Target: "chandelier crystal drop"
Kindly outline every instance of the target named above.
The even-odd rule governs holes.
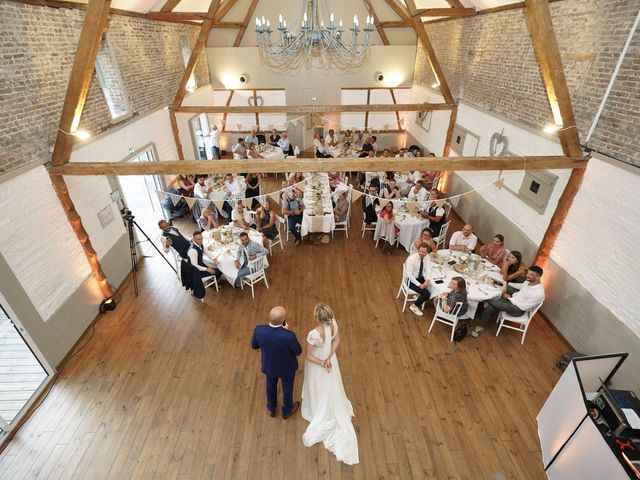
[[[330,13],[328,27],[321,17],[318,0],[309,0],[305,8],[299,31],[294,33],[288,29],[286,21],[280,13],[279,18],[279,25],[277,29],[280,33],[280,44],[273,44],[271,37],[272,31],[269,19],[256,18],[256,30],[259,48],[262,54],[272,64],[276,66],[292,66],[303,61],[309,61],[312,56],[321,56],[326,61],[339,63],[348,66],[353,66],[363,61],[367,56],[371,42],[371,35],[375,27],[373,15],[367,16],[364,27],[360,29],[358,18],[354,14],[352,26],[348,29],[351,33],[350,42],[346,43],[346,30],[341,19],[336,26],[334,13]],[[364,32],[364,38],[360,40],[359,34]]]

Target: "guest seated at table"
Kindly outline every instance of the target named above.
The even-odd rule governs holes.
[[[194,187],[193,192],[195,198],[205,199],[209,199],[209,194],[213,191],[213,187],[207,187],[205,183],[207,176],[205,175],[199,175],[197,178],[197,182]]]
[[[500,234],[496,234],[493,238],[492,242],[488,244],[481,246],[479,250],[479,253],[482,258],[486,259],[495,265],[499,267],[503,265],[506,255],[506,250],[504,247],[504,237]]]
[[[278,133],[277,129],[273,128],[272,131],[271,135],[269,137],[269,141],[268,143],[272,146],[277,147],[278,145],[278,141],[279,141],[281,137]]]
[[[466,253],[470,253],[474,251],[477,244],[477,239],[476,235],[471,232],[473,232],[473,228],[471,224],[465,224],[462,231],[457,231],[453,233],[449,241],[449,250],[461,251]]]
[[[428,253],[433,253],[437,255],[438,250],[436,245],[432,237],[432,230],[428,227],[423,229],[420,236],[413,242],[411,250],[416,251],[422,245],[426,245],[428,249]]]
[[[278,236],[277,221],[277,215],[272,209],[271,201],[267,196],[265,199],[264,204],[259,207],[256,211],[257,225],[258,226],[257,230],[263,234],[263,245],[266,249],[269,247],[269,240],[273,240]]]
[[[370,185],[368,191],[369,195],[365,195],[362,201],[363,208],[364,220],[365,224],[369,225],[375,223],[377,220],[377,213],[376,209],[379,205],[378,192],[375,186]]]
[[[255,228],[252,216],[248,209],[246,209],[240,200],[237,204],[231,215],[231,220],[236,227],[244,229]]]
[[[190,175],[179,175],[177,181],[178,186],[179,194],[186,197],[193,197],[193,190],[195,185],[193,181],[193,177]]]
[[[264,158],[262,154],[260,154],[257,150],[257,144],[251,142],[249,143],[248,144],[247,157],[250,158]]]
[[[401,158],[406,156],[406,149],[404,148],[400,148],[398,152],[395,156],[397,158]]]
[[[207,231],[216,228],[220,226],[218,213],[216,209],[206,208],[202,210],[202,214],[198,220],[198,224],[202,232]]]
[[[352,147],[356,152],[362,150],[364,142],[362,131],[356,130],[354,134],[353,139],[351,142],[352,143]]]
[[[350,142],[346,141],[345,143],[344,141],[343,147],[339,153],[339,157],[352,157],[354,154],[353,150],[352,150]]]
[[[439,298],[442,298],[441,307],[445,313],[450,313],[455,307],[458,302],[462,304],[460,309],[457,313],[457,317],[462,317],[468,311],[468,302],[466,286],[466,281],[460,275],[452,278],[449,284],[450,292],[441,294]]]
[[[289,184],[287,180],[283,180],[281,183],[281,200],[284,201],[285,199],[292,198],[293,194],[293,188],[289,186]]]
[[[400,188],[397,186],[395,178],[391,178],[388,183],[388,185],[383,188],[382,193],[383,198],[388,199],[397,199],[401,198]]]
[[[215,275],[216,279],[219,281],[222,275],[221,271],[217,268],[210,267],[204,263],[204,256],[203,237],[201,231],[195,231],[193,234],[192,241],[187,253],[188,260],[199,270],[202,278],[206,278]],[[217,266],[218,264],[217,260],[213,260],[213,264]]]
[[[235,265],[238,270],[238,273],[235,282],[236,287],[240,286],[241,278],[250,274],[250,270],[248,264],[250,261],[267,254],[267,250],[260,244],[251,240],[246,232],[242,232],[240,235],[240,242],[241,242],[236,255]]]
[[[172,247],[182,258],[186,259],[188,250],[190,246],[190,241],[185,237],[181,233],[176,227],[171,226],[165,219],[158,221],[158,225],[162,232],[161,235],[161,241],[165,253],[169,253]]]
[[[381,156],[385,158],[389,158],[391,157],[391,153],[389,149],[384,149],[382,154]]]
[[[408,195],[409,201],[415,201],[422,202],[427,200],[428,192],[426,188],[424,188],[424,183],[419,179],[411,189]]]
[[[339,142],[337,137],[335,134],[334,129],[329,129],[327,136],[324,138],[325,142],[328,147],[337,147],[337,146]]]
[[[317,149],[321,144],[322,137],[320,133],[318,132],[317,131],[314,135],[313,145],[314,147],[314,153]]]
[[[248,173],[245,179],[246,185],[245,198],[252,199],[251,206],[252,210],[258,208],[260,205],[257,199],[260,195],[260,189],[262,182],[262,174]]]
[[[280,139],[278,142],[278,146],[282,149],[285,155],[294,155],[294,151],[292,145],[291,147],[290,141],[288,137],[288,133],[285,129],[285,131],[283,131]]]
[[[434,180],[436,180],[439,175],[439,171],[433,170],[435,171],[426,171],[422,172],[422,179],[427,189],[430,190],[437,186],[438,185],[434,184]]]
[[[418,299],[409,308],[415,315],[422,316],[423,314],[422,310],[425,303],[430,297],[429,284],[430,286],[430,261],[426,257],[428,254],[428,245],[420,245],[416,253],[409,256],[405,262],[403,267],[406,274],[410,278],[409,288],[419,294]]]
[[[244,138],[245,144],[250,145],[248,144],[254,143],[252,144],[257,145],[259,144],[259,140],[256,134],[257,130],[254,128],[252,128],[249,135],[248,135]]]
[[[484,309],[480,317],[479,322],[472,333],[472,337],[478,337],[484,330],[487,323],[496,312],[503,312],[515,316],[520,316],[545,300],[545,295],[544,288],[540,281],[543,274],[543,269],[538,266],[534,265],[527,270],[526,279],[521,289],[512,294],[504,293],[502,297],[484,302]]]
[[[343,141],[343,143],[351,142],[352,140],[352,134],[351,130],[347,129],[344,133],[342,141]]]
[[[339,194],[338,199],[333,209],[334,216],[335,222],[342,222],[346,221],[349,207],[349,202],[347,198],[347,191],[341,191]]]
[[[370,143],[375,153],[378,149],[377,141],[377,137],[372,135],[370,138]]]
[[[438,195],[432,192],[429,196],[430,204],[426,210],[421,213],[422,217],[430,221],[429,227],[431,228],[433,237],[435,238],[439,237],[442,226],[447,222],[446,213],[445,209],[437,204]]]
[[[328,147],[325,140],[321,138],[319,141],[320,143],[316,149],[315,152],[315,157],[318,158],[332,158],[332,155],[328,152]]]
[[[415,171],[411,173],[407,181],[409,183],[414,184],[422,180],[422,172],[420,171]]]
[[[389,201],[380,212],[378,222],[382,222],[382,223],[379,229],[379,234],[385,239],[383,251],[390,255],[392,250],[392,246],[395,244],[397,232],[396,229],[398,229],[395,225],[394,207],[393,202]]]
[[[512,251],[507,256],[501,268],[503,280],[513,283],[520,283],[524,282],[526,278],[527,268],[526,264],[522,260],[522,254],[518,251]]]
[[[303,217],[304,204],[302,199],[298,197],[297,192],[296,195],[288,199],[283,199],[282,208],[283,214],[287,216],[288,227],[295,239],[295,245],[299,244],[301,240],[300,226],[302,225]]]
[[[243,138],[239,138],[237,143],[232,147],[233,159],[239,160],[240,159],[247,159],[247,152],[245,140]]]
[[[294,172],[296,173],[289,174],[288,177],[288,182],[290,186],[301,182],[304,181],[304,176],[302,172]]]
[[[360,151],[359,157],[363,157],[362,158],[370,156],[375,156],[375,154],[374,147],[372,146],[370,138],[365,138],[364,142]]]

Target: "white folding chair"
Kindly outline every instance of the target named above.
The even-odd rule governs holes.
[[[248,267],[250,271],[249,275],[241,278],[241,288],[243,289],[244,285],[251,286],[252,298],[255,298],[254,293],[254,285],[261,280],[264,280],[267,289],[269,288],[266,276],[264,263],[265,259],[264,255],[255,259],[248,262]]]
[[[351,211],[351,204],[349,201],[348,209],[345,220],[341,222],[335,222],[335,226],[331,233],[333,239],[334,233],[336,231],[344,231],[346,235],[346,238],[348,238],[349,222],[350,215]]]
[[[542,302],[531,309],[520,316],[516,316],[510,315],[504,312],[500,312],[498,319],[500,324],[497,331],[496,335],[497,337],[503,327],[521,332],[522,334],[521,344],[524,344],[525,337],[529,326],[532,319],[544,302]],[[515,325],[506,324],[505,322],[511,323]]]
[[[174,265],[176,269],[177,278],[180,279],[181,263],[182,259],[175,249],[171,247],[170,250],[172,254],[172,256],[174,260]]]
[[[444,249],[445,245],[446,237],[448,229],[450,225],[451,221],[447,221],[441,228],[440,233],[441,234],[433,239],[436,244],[437,249]]]
[[[365,223],[364,215],[363,214],[362,227],[362,238],[364,238],[365,231],[375,231],[376,229],[376,223],[369,224]]]
[[[445,300],[442,298],[438,298],[436,305],[436,310],[428,332],[429,331],[430,333],[436,321],[443,323],[451,327],[451,332],[450,341],[453,341],[454,333],[458,323],[459,319],[459,313],[462,307],[462,302],[457,302],[454,306],[452,310],[448,313],[443,310],[442,305]]]
[[[397,294],[396,299],[400,297],[401,292],[404,296],[404,300],[402,310],[404,312],[408,301],[412,301],[415,302],[419,297],[418,293],[414,291],[410,288],[410,277],[407,272],[403,265],[403,275],[400,287]]]
[[[283,224],[286,229],[286,221],[281,216],[276,216],[276,228],[279,234],[273,239],[269,239],[269,254],[272,255],[272,247],[279,244],[282,250],[284,249],[283,244],[281,233],[281,227]]]

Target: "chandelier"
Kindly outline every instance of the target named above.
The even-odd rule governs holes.
[[[354,66],[363,61],[367,56],[371,42],[371,34],[374,29],[374,22],[373,15],[367,16],[364,28],[364,39],[359,39],[360,29],[358,19],[354,14],[352,26],[348,29],[351,33],[350,43],[345,42],[346,30],[341,19],[336,26],[333,12],[329,14],[328,27],[324,22],[319,11],[318,0],[309,0],[304,11],[300,30],[296,33],[290,31],[285,20],[279,14],[279,25],[277,29],[280,33],[280,45],[274,44],[271,39],[272,30],[269,20],[256,18],[256,30],[259,48],[262,54],[273,65],[282,67],[286,66],[290,67],[303,61],[310,61],[312,57],[323,57],[323,61],[336,62],[346,66]]]

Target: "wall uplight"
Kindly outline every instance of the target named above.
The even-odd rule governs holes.
[[[76,138],[77,138],[81,140],[85,140],[91,137],[91,135],[88,131],[84,130],[78,130],[72,133]]]
[[[438,82],[436,82],[431,85],[431,87],[434,89],[439,89],[440,87],[440,83]]]
[[[544,132],[549,134],[554,133],[560,130],[561,128],[562,127],[556,124],[549,124],[545,126],[543,130]]]

